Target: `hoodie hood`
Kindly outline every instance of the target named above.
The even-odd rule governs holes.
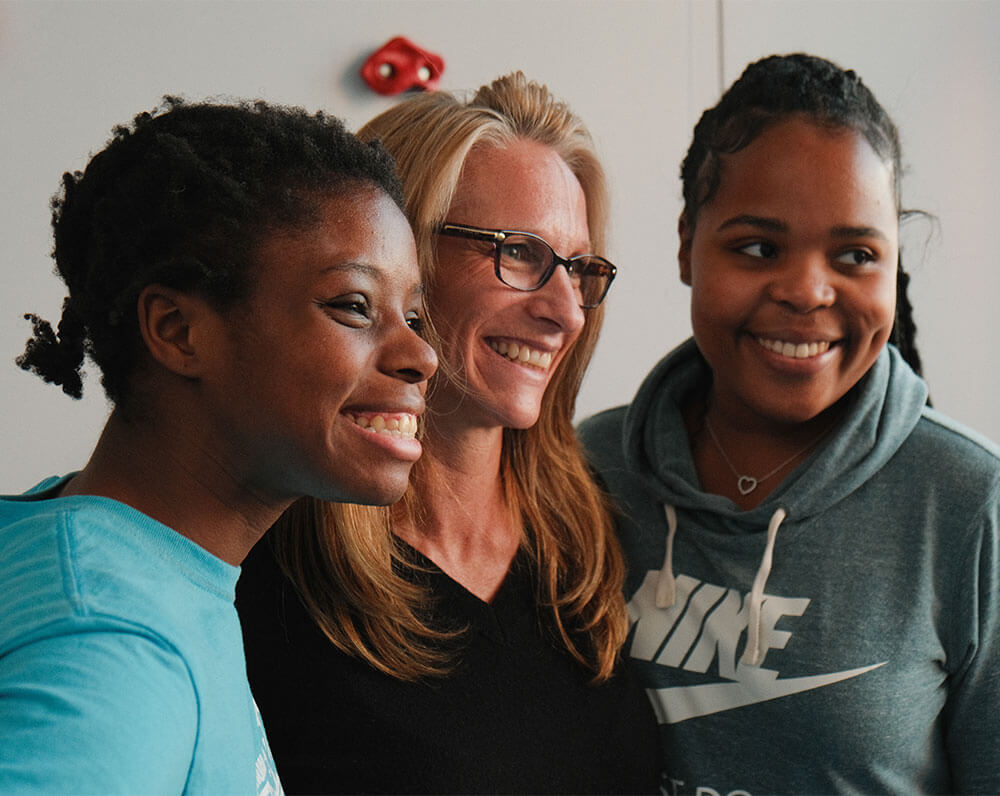
[[[687,394],[710,378],[709,367],[691,338],[662,359],[647,376],[627,412],[624,425],[623,449],[630,469],[641,474],[647,486],[661,503],[675,507],[709,512],[716,515],[721,526],[735,533],[764,532],[777,510],[782,508],[790,520],[803,521],[827,509],[861,486],[893,456],[918,422],[927,399],[927,386],[916,376],[893,346],[887,346],[850,395],[853,405],[841,423],[782,484],[754,509],[745,511],[726,498],[701,491],[680,409]]]
[[[760,561],[747,602],[747,642],[740,662],[746,665],[758,666],[762,659],[764,589],[772,567],[778,532],[785,520],[803,522],[836,504],[872,477],[894,455],[920,419],[928,390],[892,346],[883,350],[873,366],[849,394],[851,409],[814,452],[758,506],[746,512],[727,498],[701,492],[681,414],[684,397],[710,377],[709,368],[691,338],[664,358],[649,374],[627,412],[623,426],[625,455],[629,469],[640,474],[658,501],[662,503],[667,526],[665,553],[656,586],[654,601],[657,608],[671,608],[676,602],[676,581],[673,568],[673,547],[678,528],[677,507],[714,515],[712,525],[731,533],[767,533]]]

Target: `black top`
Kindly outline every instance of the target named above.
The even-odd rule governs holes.
[[[414,557],[428,572],[407,571],[410,578],[421,578],[437,599],[435,614],[470,627],[456,645],[455,670],[447,677],[407,683],[388,676],[362,661],[340,652],[320,631],[277,566],[265,538],[246,559],[236,593],[244,633],[248,674],[285,790],[290,793],[658,793],[661,754],[655,720],[645,692],[626,668],[602,686],[588,685],[590,675],[544,632],[533,597],[532,572],[519,555],[493,601],[485,604],[414,550]]]

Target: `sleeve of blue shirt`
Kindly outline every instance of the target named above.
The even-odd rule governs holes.
[[[185,662],[174,650],[142,633],[78,630],[25,643],[0,658],[0,794],[124,794],[183,793],[197,736],[197,698]]]

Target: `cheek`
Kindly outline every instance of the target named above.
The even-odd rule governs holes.
[[[883,315],[888,325],[892,325],[896,316],[897,304],[896,275],[894,273],[892,278],[886,281],[882,294]]]
[[[888,339],[895,319],[896,309],[896,287],[895,272],[891,277],[887,277],[860,294],[857,303],[857,315],[864,320],[871,329],[874,336],[883,343]]]
[[[701,274],[693,279],[691,291],[691,312],[692,322],[706,328],[726,324],[733,320],[744,300],[743,292],[738,292],[735,280],[716,279],[709,274]]]
[[[436,338],[433,343],[439,362],[438,376],[442,376],[451,371],[462,369],[466,358],[466,352],[476,336],[466,313],[451,311],[436,312],[431,309],[430,314],[433,319]]]
[[[316,401],[327,403],[341,400],[376,369],[377,340],[368,337],[364,331],[356,329],[338,328],[332,321],[324,319],[297,337],[294,345],[286,347],[280,365],[288,369],[286,377],[289,383],[295,383],[303,395],[313,396]]]

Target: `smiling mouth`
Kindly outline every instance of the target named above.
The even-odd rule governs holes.
[[[777,340],[773,340],[757,337],[756,342],[769,351],[789,358],[800,359],[805,359],[817,356],[828,351],[831,345],[831,341],[821,341],[809,343],[795,343]]]
[[[375,413],[360,414],[344,413],[348,418],[359,427],[372,433],[385,434],[395,437],[411,439],[415,437],[418,427],[418,420],[416,415],[408,413],[379,414]]]
[[[512,361],[547,371],[551,365],[553,357],[552,352],[540,352],[522,344],[505,341],[491,341],[487,341],[491,349]]]

